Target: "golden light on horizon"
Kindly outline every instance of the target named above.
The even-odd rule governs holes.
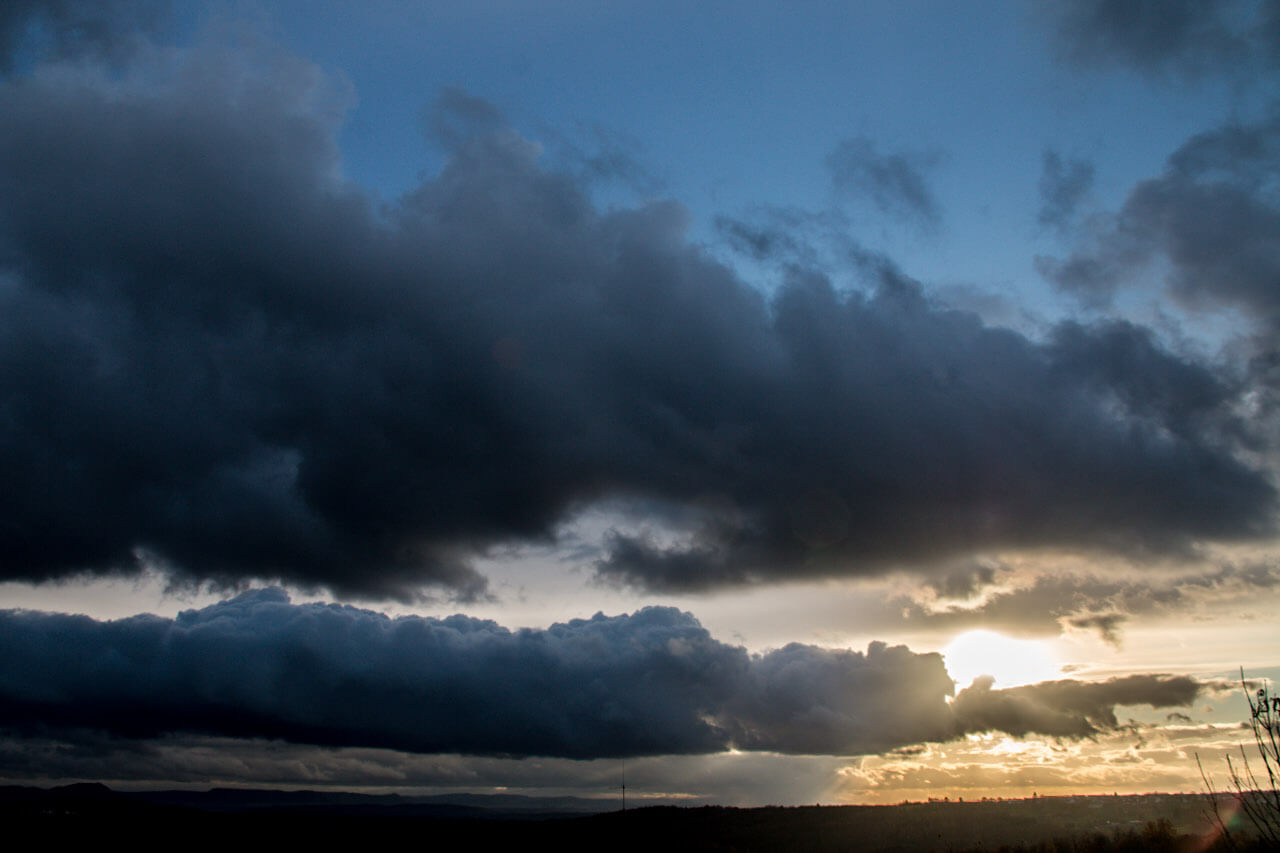
[[[975,678],[985,675],[993,676],[996,688],[1006,688],[1055,679],[1061,676],[1060,667],[1044,641],[1019,639],[984,629],[976,629],[960,634],[942,651],[947,671],[956,682],[958,690],[969,686]]]

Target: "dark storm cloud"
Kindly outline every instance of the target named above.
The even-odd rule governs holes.
[[[1271,0],[1060,0],[1047,10],[1053,19],[1060,51],[1069,59],[1080,64],[1111,63],[1131,65],[1145,73],[1159,74],[1173,72],[1186,78],[1219,71],[1242,76],[1257,67],[1274,67],[1280,59],[1280,5]]]
[[[1102,393],[1112,394],[1123,408],[1162,426],[1178,435],[1201,436],[1216,429],[1238,432],[1245,430],[1245,425],[1220,415],[1240,391],[1207,367],[1181,358],[1161,348],[1150,330],[1126,321],[1115,321],[1087,326],[1068,320],[1053,330],[1051,343],[1057,367],[1062,373],[1091,384]]]
[[[1094,166],[1087,161],[1074,158],[1065,161],[1055,150],[1046,150],[1043,156],[1042,175],[1039,184],[1041,204],[1037,221],[1043,226],[1064,230],[1073,224],[1079,205],[1092,186],[1094,177]]]
[[[0,610],[0,728],[35,738],[71,738],[92,750],[95,736],[145,741],[173,735],[267,738],[318,745],[376,747],[426,753],[584,758],[721,752],[732,747],[797,754],[868,754],[924,741],[945,741],[975,731],[1080,735],[1113,723],[1112,703],[1188,704],[1199,690],[1191,679],[1138,677],[1095,685],[1067,682],[1001,691],[975,685],[948,703],[954,687],[939,656],[873,642],[865,653],[795,644],[756,656],[716,640],[690,615],[666,607],[517,631],[460,615],[444,619],[398,618],[340,605],[292,605],[283,591],[268,588],[170,619],[144,615],[105,623],[84,616]]]
[[[374,612],[339,606],[291,605],[281,590],[263,590],[169,620],[146,615],[104,624],[84,617],[8,611],[0,621],[4,649],[4,722],[30,729],[89,727],[120,735],[145,738],[175,732],[275,738],[320,744],[392,747],[413,751],[584,757],[715,751],[724,747],[724,735],[707,717],[720,711],[750,666],[744,650],[718,643],[689,615],[656,607],[623,617],[577,621],[541,631],[511,632],[491,622],[459,616],[441,620],[410,618],[392,620]]]
[[[993,544],[1091,544],[1136,556],[1178,550],[1190,542],[1177,531],[1199,528],[1211,538],[1245,534],[1240,522],[1252,516],[1261,535],[1272,522],[1257,515],[1259,506],[1241,500],[1216,533],[1205,530],[1204,506],[1186,502],[1186,488],[1217,465],[1236,466],[1213,450],[1247,427],[1226,412],[1236,390],[1206,368],[1161,349],[1147,331],[1124,323],[1062,326],[1048,345],[1034,345],[1016,334],[981,327],[971,315],[933,310],[911,284],[888,274],[874,297],[837,296],[821,277],[795,278],[775,301],[776,327],[794,354],[797,381],[771,398],[799,417],[798,428],[817,443],[800,447],[781,437],[758,473],[785,465],[784,478],[808,469],[808,483],[756,493],[755,508],[770,507],[763,516],[734,511],[709,513],[683,544],[661,544],[646,536],[614,536],[611,553],[597,566],[602,574],[637,586],[684,591],[775,577],[783,564],[791,575],[822,575],[851,562],[867,572],[899,562],[938,560]],[[809,454],[816,445],[839,450],[821,462]],[[1116,512],[1130,520],[1123,528],[1102,531]],[[1166,486],[1148,491],[1147,475],[1161,478]],[[1113,484],[1106,496],[1094,490],[1104,480]],[[1125,411],[1121,426],[1104,411]],[[1269,502],[1267,484],[1255,496]]]
[[[501,544],[552,540],[561,524],[598,500],[637,500],[685,519],[680,534],[615,532],[597,569],[612,581],[663,589],[877,572],[999,548],[1066,547],[1137,555],[1178,551],[1203,539],[1237,540],[1271,532],[1277,494],[1268,474],[1233,455],[1244,428],[1230,419],[1237,387],[1127,326],[1068,326],[1041,343],[934,304],[888,260],[853,247],[844,260],[868,286],[845,292],[797,259],[768,298],[686,238],[687,212],[672,201],[600,212],[575,177],[540,167],[535,146],[503,126],[496,108],[459,90],[445,92],[428,122],[451,153],[443,170],[397,202],[381,207],[343,180],[334,138],[344,99],[312,66],[286,58],[197,52],[157,75],[100,78],[87,68],[0,84],[0,463],[0,578],[33,580],[161,566],[180,582],[275,578],[365,596],[411,596],[427,583],[467,596],[485,589],[470,562]]]
[[[868,197],[882,213],[918,222],[929,227],[937,227],[941,218],[941,212],[924,173],[935,165],[938,159],[937,155],[908,152],[881,154],[873,142],[865,137],[854,137],[842,140],[828,156],[826,162],[837,190],[854,197]]]
[[[6,0],[0,7],[0,73],[11,72],[16,58],[26,51],[26,58],[48,57],[63,58],[88,55],[114,60],[121,59],[136,48],[143,33],[155,27],[163,18],[169,5],[168,0]]]

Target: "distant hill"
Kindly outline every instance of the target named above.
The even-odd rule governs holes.
[[[869,851],[988,850],[1066,838],[1112,839],[1141,832],[1160,820],[1177,835],[1200,834],[1210,829],[1205,797],[1185,794],[1112,797],[1047,797],[1029,800],[909,803],[891,806],[830,806],[745,808],[652,806],[619,812],[615,801],[582,798],[460,794],[422,797],[306,791],[241,790],[118,792],[94,783],[51,788],[0,787],[0,818],[10,827],[29,827],[47,842],[96,844],[107,833],[125,833],[132,846],[143,850],[171,846],[176,836],[198,849],[307,843],[326,849],[365,843],[373,832],[381,843],[521,845],[536,843],[570,849],[791,851]]]
[[[495,819],[542,819],[596,814],[619,809],[619,800],[575,797],[536,797],[512,794],[476,794],[464,793],[418,796],[301,790],[218,788],[202,790],[115,791],[100,783],[79,783],[45,789],[33,787],[0,786],[0,808],[25,804],[42,803],[66,808],[73,805],[92,807],[107,804],[123,809],[134,807],[163,807],[215,813],[264,813],[297,814],[320,812],[328,815]]]

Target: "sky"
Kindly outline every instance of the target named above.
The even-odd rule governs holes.
[[[125,788],[233,786],[600,796],[748,805],[1204,789],[1195,756],[1213,777],[1248,734],[1241,680],[1280,677],[1280,5],[1273,0],[936,3],[384,2],[18,0],[0,8],[0,782],[43,785],[90,779]]]

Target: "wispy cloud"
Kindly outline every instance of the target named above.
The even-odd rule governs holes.
[[[1077,158],[1064,159],[1056,150],[1050,149],[1043,154],[1042,174],[1039,185],[1041,204],[1037,219],[1040,225],[1064,231],[1074,223],[1081,203],[1091,188],[1094,180],[1094,166],[1088,161]]]
[[[853,198],[868,198],[879,212],[935,229],[941,222],[942,212],[926,178],[926,173],[938,163],[940,155],[915,152],[881,153],[870,138],[859,136],[842,140],[828,156],[826,162],[836,189],[841,193]]]

